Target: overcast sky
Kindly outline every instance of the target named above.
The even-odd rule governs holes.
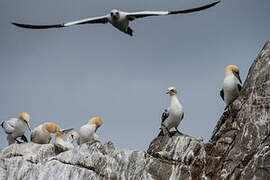
[[[168,87],[173,85],[179,89],[179,98],[184,107],[185,117],[179,126],[180,131],[195,137],[203,137],[207,142],[224,108],[224,104],[218,94],[223,81],[225,65],[234,64],[239,66],[242,79],[245,80],[248,69],[266,41],[270,39],[270,0],[224,0],[214,8],[192,14],[157,17],[150,17],[134,21],[130,24],[135,32],[133,38],[122,33],[108,24],[75,26],[62,29],[40,30],[33,30],[18,28],[11,25],[11,21],[36,24],[52,24],[75,20],[88,17],[104,15],[114,8],[126,11],[159,10],[175,10],[196,7],[213,1],[200,0],[138,0],[134,1],[120,0],[109,1],[105,0],[1,0],[0,5],[0,85],[0,121],[6,120],[11,117],[17,117],[20,112],[25,111],[31,115],[30,123],[33,128],[44,122],[56,122],[62,128],[75,128],[76,131],[93,116],[100,116],[104,122],[103,126],[97,131],[103,143],[110,140],[119,147],[133,149],[146,150],[152,139],[156,137],[159,132],[161,112],[169,105],[169,98],[165,93]],[[1,128],[0,135],[0,149],[7,145],[6,136]]]

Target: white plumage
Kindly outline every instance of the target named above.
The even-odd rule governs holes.
[[[92,142],[98,140],[98,136],[96,134],[96,130],[102,125],[102,121],[101,118],[97,117],[93,117],[95,118],[90,119],[88,123],[80,128],[78,142],[77,140],[78,145],[80,145],[87,142]]]
[[[165,129],[169,132],[171,128],[175,128],[177,132],[179,132],[180,133],[177,128],[184,116],[183,106],[181,104],[178,99],[177,94],[177,89],[174,87],[169,87],[168,90],[167,94],[169,94],[171,99],[170,107],[167,109],[165,111],[162,116],[162,126],[165,126]],[[164,132],[164,128],[161,129],[163,129],[163,133],[165,134]]]
[[[225,77],[223,82],[222,89],[220,92],[220,96],[221,96],[225,103],[226,107],[225,109],[228,108],[231,103],[240,95],[241,85],[237,83],[235,78],[237,78],[242,84],[241,79],[239,73],[239,69],[237,66],[233,65],[230,65],[225,68]]]
[[[20,137],[26,142],[28,141],[24,134],[28,127],[30,131],[31,131],[29,123],[30,117],[28,113],[24,112],[20,114],[18,118],[12,118],[8,120],[1,123],[1,125],[7,135],[7,138],[9,145],[15,143],[15,141],[20,142],[16,139],[19,137]]]

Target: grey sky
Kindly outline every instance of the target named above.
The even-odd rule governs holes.
[[[201,136],[208,140],[225,106],[219,96],[219,90],[224,77],[224,67],[229,64],[235,64],[239,66],[242,79],[245,80],[249,67],[266,41],[270,38],[270,4],[269,0],[224,0],[215,7],[205,11],[191,14],[162,17],[150,17],[134,21],[130,24],[136,33],[133,37],[123,34],[110,25],[85,25],[62,29],[44,30],[32,30],[18,28],[8,24],[12,21],[23,23],[42,24],[53,24],[106,14],[113,8],[126,11],[157,10],[175,10],[195,7],[211,2],[204,0],[172,0],[168,1],[160,0],[139,0],[135,1],[117,0],[112,1],[98,0],[29,0],[25,1],[5,0],[0,2],[0,80],[1,84],[0,93],[0,117],[1,121],[18,115],[19,112],[26,111],[31,115],[31,126],[35,127],[44,122],[48,121],[57,123],[63,128],[73,127],[78,131],[80,126],[86,123],[90,117],[98,115],[103,119],[104,125],[97,131],[103,142],[110,141],[123,148],[146,150],[150,142],[159,132],[161,112],[169,105],[169,98],[165,93],[166,89],[173,84],[180,90],[179,98],[184,107],[185,117],[178,128],[184,133],[197,137]],[[3,139],[0,143],[0,148],[6,146],[6,136],[1,128],[0,135]]]

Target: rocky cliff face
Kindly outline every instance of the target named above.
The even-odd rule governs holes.
[[[234,102],[231,114],[224,113],[218,122],[209,142],[205,144],[201,139],[197,139],[187,135],[180,135],[176,133],[172,138],[160,136],[154,139],[151,143],[147,152],[141,151],[135,151],[124,149],[119,149],[110,142],[103,144],[99,142],[84,144],[72,150],[61,153],[58,152],[52,144],[40,145],[32,143],[22,144],[14,144],[5,148],[0,151],[0,179],[23,179],[27,180],[36,179],[52,180],[61,179],[152,179],[170,180],[180,179],[270,179],[270,118],[269,114],[270,100],[270,42],[268,42],[258,56],[251,67],[246,81],[244,85],[239,98]]]

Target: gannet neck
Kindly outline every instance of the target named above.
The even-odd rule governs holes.
[[[169,97],[171,97],[171,106],[178,105],[180,105],[180,103],[176,94]]]
[[[233,71],[231,70],[227,70],[226,68],[225,73],[225,77],[234,76]]]

